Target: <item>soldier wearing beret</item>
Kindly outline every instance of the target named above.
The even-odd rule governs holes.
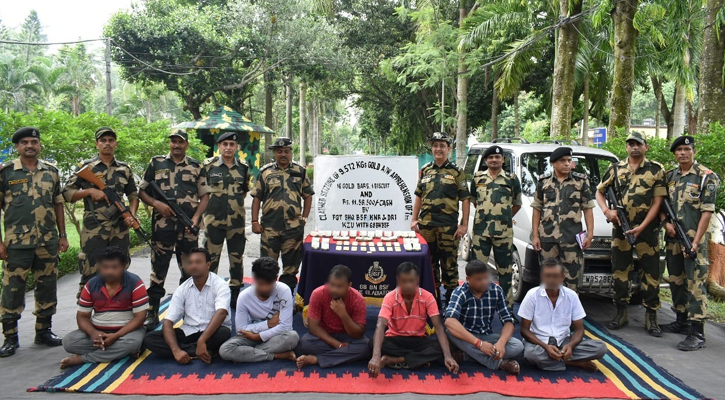
[[[250,181],[249,166],[237,156],[239,149],[239,135],[235,132],[227,132],[217,137],[217,145],[220,155],[207,159],[204,163],[202,174],[208,186],[209,194],[209,204],[204,215],[205,233],[205,247],[212,257],[211,271],[217,272],[220,258],[225,240],[229,257],[229,267],[230,277],[229,284],[231,291],[231,307],[236,309],[237,297],[242,286],[243,274],[243,256],[246,245],[246,228],[244,200],[250,189]]]
[[[436,132],[427,141],[431,147],[435,161],[425,164],[420,172],[416,189],[411,229],[420,233],[428,243],[437,289],[443,284],[448,297],[458,285],[458,272],[457,253],[460,238],[466,234],[470,209],[470,195],[463,170],[448,160],[452,142],[451,138],[446,133]],[[462,217],[459,224],[459,203],[462,203]]]
[[[486,264],[492,249],[496,263],[499,283],[506,296],[509,307],[513,307],[513,296],[511,290],[512,260],[513,244],[513,218],[521,207],[521,184],[516,175],[503,170],[504,157],[503,150],[500,146],[495,145],[488,148],[482,155],[487,167],[485,171],[478,171],[474,174],[472,192],[476,207],[473,230],[473,243],[472,250],[473,258],[481,261]]]
[[[674,212],[682,224],[687,235],[692,242],[692,251],[697,254],[694,259],[685,255],[681,243],[677,240],[674,225],[668,220],[665,225],[666,234],[666,258],[673,303],[676,314],[676,321],[661,327],[664,332],[678,333],[687,335],[685,339],[678,344],[678,349],[685,351],[697,350],[705,346],[704,324],[707,316],[707,302],[706,281],[709,266],[708,251],[709,239],[707,233],[711,217],[715,209],[717,190],[720,184],[718,176],[712,171],[695,161],[695,139],[691,136],[682,136],[674,140],[670,148],[678,163],[678,167],[666,173],[666,179],[669,199]],[[665,216],[661,214],[660,218],[664,221]]]
[[[649,334],[656,337],[663,336],[657,321],[657,311],[660,307],[659,292],[660,275],[659,256],[660,227],[659,216],[660,205],[666,193],[664,170],[663,165],[645,158],[649,147],[646,140],[641,133],[635,131],[630,134],[626,141],[627,158],[609,167],[597,188],[596,199],[606,218],[613,224],[612,229],[611,259],[614,284],[614,302],[617,307],[617,313],[611,322],[607,325],[609,329],[619,329],[628,324],[628,316],[627,307],[630,301],[631,282],[635,279],[635,273],[639,274],[641,285],[642,303],[646,310],[645,319],[645,327]],[[626,211],[627,217],[632,229],[627,232],[637,239],[633,246],[625,239],[616,210],[609,209],[604,194],[610,186],[614,189]],[[637,252],[639,272],[634,270],[633,250]]]
[[[302,257],[302,245],[305,225],[310,211],[314,191],[307,176],[306,169],[292,161],[292,142],[290,138],[282,137],[276,139],[269,148],[274,151],[275,162],[268,164],[261,168],[254,188],[250,194],[254,197],[252,207],[252,229],[254,233],[261,234],[261,255],[270,257],[277,260],[281,252],[282,256],[283,270],[279,280],[289,286],[294,293],[297,282],[296,276]],[[260,205],[262,209],[261,222],[259,218]]]
[[[568,147],[559,147],[550,154],[550,162],[554,171],[539,176],[532,204],[532,245],[539,254],[539,259],[558,258],[566,270],[565,284],[575,292],[580,280],[583,261],[582,249],[590,247],[593,237],[593,213],[594,203],[589,181],[585,175],[573,171],[573,150]],[[581,248],[576,240],[576,235],[583,231],[581,219],[583,213],[588,232]]]
[[[149,188],[150,183],[155,182],[168,198],[174,199],[180,207],[196,226],[200,225],[202,216],[207,207],[209,199],[206,180],[202,173],[202,163],[186,154],[189,145],[187,132],[182,129],[174,129],[169,136],[170,153],[153,157],[146,168],[139,186],[139,198],[153,208],[152,221],[152,243],[155,250],[151,255],[152,271],[148,290],[149,302],[147,328],[152,329],[157,325],[160,300],[165,294],[164,285],[172,255],[176,255],[177,264],[181,271],[180,283],[189,278],[182,267],[187,261],[187,252],[198,246],[198,235],[186,228],[174,214],[171,208]]]
[[[35,294],[36,335],[34,343],[55,346],[62,346],[62,339],[51,332],[51,320],[56,310],[57,299],[56,290],[58,255],[69,248],[65,229],[65,222],[58,170],[52,164],[38,159],[41,150],[40,133],[37,128],[25,127],[16,131],[12,138],[19,156],[0,165],[0,212],[4,217],[4,239],[0,233],[0,259],[4,260],[2,267],[2,292],[0,300],[0,313],[5,341],[0,350],[0,357],[12,356],[19,346],[18,323],[25,306],[26,279],[31,270],[36,281]]]
[[[110,205],[104,192],[89,182],[74,173],[70,177],[62,192],[66,202],[74,202],[83,199],[85,208],[81,233],[81,252],[79,256],[79,264],[81,275],[78,295],[87,281],[97,273],[96,258],[105,247],[112,246],[117,246],[128,253],[130,247],[129,228],[134,222],[134,217],[129,216],[124,221],[107,211]],[[125,195],[128,199],[130,212],[135,216],[139,203],[137,189],[133,173],[128,164],[115,158],[115,151],[117,147],[117,134],[110,127],[101,127],[95,133],[95,144],[98,151],[97,156],[79,163],[78,170],[87,166],[109,188],[114,189],[121,199]]]

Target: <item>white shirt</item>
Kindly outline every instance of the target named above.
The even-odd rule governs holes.
[[[265,342],[271,338],[282,333],[292,330],[293,314],[294,301],[289,286],[281,282],[276,282],[274,290],[268,299],[263,301],[257,297],[254,285],[242,291],[238,298],[235,318],[235,322],[237,330],[249,331],[253,333],[259,333],[261,339]],[[271,328],[268,327],[267,321],[279,312],[280,313],[279,324]]]
[[[196,287],[192,277],[180,285],[173,295],[165,319],[175,322],[183,317],[181,328],[186,336],[206,330],[215,312],[222,309],[226,310],[227,314],[222,325],[231,328],[231,320],[229,312],[229,307],[231,299],[231,291],[226,281],[214,273],[209,271],[209,276],[201,291]]]
[[[521,303],[518,314],[521,318],[532,321],[530,329],[535,336],[544,343],[548,343],[549,337],[555,337],[559,346],[565,338],[570,337],[570,328],[572,321],[582,320],[586,315],[578,296],[574,291],[566,287],[561,287],[555,308],[549,298],[543,285],[530,289]]]

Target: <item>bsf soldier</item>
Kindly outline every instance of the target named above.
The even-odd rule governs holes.
[[[237,300],[242,285],[243,275],[243,256],[246,244],[245,223],[245,210],[244,201],[249,189],[250,178],[248,165],[237,157],[239,149],[237,132],[228,132],[218,137],[217,146],[221,155],[205,160],[202,173],[206,180],[209,188],[209,206],[204,216],[206,235],[205,247],[212,257],[211,271],[217,272],[221,253],[226,239],[229,262],[231,298],[231,308],[236,308]]]
[[[297,282],[296,276],[301,262],[304,229],[311,207],[314,191],[307,176],[305,168],[292,161],[292,140],[285,137],[276,138],[269,148],[274,151],[275,162],[265,165],[260,171],[254,188],[250,194],[254,197],[252,207],[252,229],[254,233],[261,234],[261,255],[270,257],[276,260],[282,252],[283,271],[279,280],[289,286],[294,293]],[[262,215],[261,224],[258,218],[261,205]]]
[[[708,254],[708,245],[709,239],[706,233],[715,208],[717,189],[721,182],[716,174],[694,160],[695,150],[695,139],[691,136],[681,136],[673,142],[670,149],[679,163],[678,167],[666,173],[666,179],[669,198],[674,212],[682,224],[687,235],[692,241],[692,250],[697,257],[693,259],[684,254],[682,244],[675,239],[676,233],[674,225],[669,220],[665,225],[667,235],[666,258],[673,303],[676,314],[676,321],[670,324],[662,325],[662,331],[687,335],[685,339],[678,344],[678,349],[685,351],[697,350],[705,347],[704,325],[707,314],[707,302],[706,281],[709,263]]]
[[[550,258],[558,258],[566,270],[565,284],[571,289],[576,291],[580,279],[583,262],[582,250],[591,246],[593,235],[593,194],[588,180],[585,175],[572,171],[574,167],[572,149],[568,147],[559,147],[550,154],[550,162],[554,171],[539,176],[532,204],[532,245],[535,251],[539,252],[539,261]],[[583,213],[587,229],[587,234],[580,247],[575,237],[582,231],[581,217]]]
[[[117,134],[110,127],[101,127],[95,133],[95,144],[98,151],[98,155],[79,164],[78,169],[88,166],[91,171],[109,188],[115,190],[121,199],[125,194],[129,202],[129,209],[132,215],[122,220],[114,215],[109,215],[109,202],[104,192],[76,174],[72,174],[62,192],[66,202],[75,202],[83,198],[85,208],[81,233],[81,252],[79,256],[79,265],[81,272],[81,277],[78,295],[87,281],[96,274],[96,258],[103,249],[109,246],[117,246],[128,253],[130,247],[129,228],[134,222],[136,212],[139,204],[137,190],[133,174],[129,165],[116,159],[114,154],[117,146]]]
[[[56,290],[58,254],[68,249],[68,244],[58,170],[52,165],[37,158],[41,149],[40,134],[37,128],[25,127],[17,130],[11,138],[20,157],[0,165],[0,208],[4,218],[4,242],[0,232],[0,259],[4,260],[2,268],[2,293],[0,301],[0,312],[5,340],[0,352],[0,357],[12,356],[19,346],[18,322],[25,307],[25,292],[27,275],[32,271],[35,279],[35,300],[36,330],[35,343],[56,346],[62,345],[62,339],[51,332],[51,319],[56,310],[57,299]]]
[[[629,323],[627,307],[630,301],[631,282],[635,277],[633,250],[637,252],[642,298],[642,303],[646,309],[645,327],[649,334],[656,337],[662,337],[662,332],[657,322],[657,311],[660,307],[659,286],[661,275],[659,263],[659,248],[660,232],[659,211],[662,200],[666,194],[664,170],[662,165],[646,158],[646,154],[649,149],[646,139],[638,132],[633,132],[626,138],[626,149],[629,157],[609,167],[597,189],[596,199],[606,218],[613,223],[611,256],[614,285],[614,302],[617,308],[617,313],[607,326],[612,330],[620,329]],[[637,239],[633,246],[626,240],[616,211],[609,208],[604,194],[610,186],[614,189],[626,211],[627,217],[632,229],[627,232]]]
[[[474,174],[472,193],[476,206],[473,230],[473,241],[472,252],[474,258],[487,264],[492,247],[497,267],[497,271],[499,283],[505,293],[509,307],[513,307],[513,296],[511,290],[512,260],[513,244],[513,218],[521,207],[521,184],[516,175],[502,170],[504,160],[503,149],[499,146],[495,145],[488,148],[482,155],[487,167],[486,171],[479,171]]]
[[[427,141],[432,150],[434,161],[426,164],[421,170],[416,189],[411,229],[421,234],[428,243],[437,289],[443,284],[448,297],[458,285],[458,271],[457,254],[459,239],[466,234],[470,209],[470,195],[463,170],[448,160],[452,141],[446,133],[436,132]],[[459,203],[462,203],[462,218],[459,224]]]
[[[154,249],[151,255],[152,270],[148,292],[149,300],[149,308],[147,312],[147,328],[153,329],[158,323],[158,315],[160,300],[165,294],[164,285],[172,256],[175,252],[178,267],[181,271],[180,284],[189,278],[183,268],[187,261],[187,254],[192,249],[198,247],[198,234],[193,233],[192,229],[185,227],[175,215],[171,207],[156,195],[149,186],[153,181],[163,191],[166,197],[174,200],[194,224],[192,228],[200,226],[201,218],[208,205],[208,189],[205,178],[201,172],[202,168],[201,162],[186,155],[188,147],[188,133],[182,129],[174,129],[169,136],[170,152],[166,155],[155,156],[151,159],[139,185],[139,198],[153,208],[152,221],[152,242]]]

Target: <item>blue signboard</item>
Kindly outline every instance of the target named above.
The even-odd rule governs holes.
[[[602,145],[606,142],[607,138],[607,128],[605,127],[599,127],[601,128],[596,128],[589,130],[594,133],[593,134],[593,144],[597,147],[602,147]]]

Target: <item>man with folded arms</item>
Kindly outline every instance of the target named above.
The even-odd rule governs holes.
[[[183,267],[190,278],[179,286],[173,294],[161,331],[154,331],[147,334],[144,340],[144,346],[158,356],[176,359],[179,364],[189,364],[192,358],[198,358],[207,364],[211,362],[213,356],[231,335],[231,320],[229,314],[229,305],[231,297],[230,288],[223,278],[210,271],[211,257],[204,248],[192,248],[188,254],[188,262]],[[180,328],[174,328],[174,324],[183,317],[183,322]]]
[[[529,290],[519,308],[519,315],[521,319],[521,333],[524,339],[524,357],[529,363],[547,371],[564,371],[568,365],[592,371],[599,369],[593,361],[601,358],[608,352],[605,343],[596,339],[583,341],[584,333],[583,319],[586,315],[576,292],[564,286],[565,278],[564,268],[558,259],[545,259],[541,266],[541,286]],[[571,327],[575,333],[571,335]]]
[[[224,343],[220,350],[220,355],[224,360],[238,362],[258,362],[279,359],[296,360],[295,354],[292,350],[297,346],[299,336],[292,326],[294,301],[289,286],[276,280],[280,270],[277,260],[267,257],[261,257],[252,263],[253,285],[240,293],[236,307],[235,323],[238,334]]]
[[[369,341],[364,335],[366,324],[366,303],[364,297],[352,287],[352,271],[344,265],[337,265],[330,271],[326,285],[320,287],[314,290],[310,298],[308,310],[309,332],[302,337],[297,348],[297,353],[302,355],[296,359],[298,368],[318,364],[323,368],[331,367],[345,363],[366,359],[370,356]]]
[[[475,260],[468,263],[465,269],[466,275],[466,283],[456,288],[451,295],[445,314],[445,324],[450,341],[467,356],[490,369],[499,369],[515,375],[519,373],[520,367],[517,361],[512,360],[523,353],[523,345],[520,340],[512,337],[514,330],[514,320],[508,307],[506,296],[502,288],[492,281],[488,268],[482,261]],[[494,313],[498,314],[503,326],[501,334],[496,334],[491,330]]]
[[[98,275],[92,278],[84,285],[78,302],[77,323],[79,329],[68,333],[63,340],[64,349],[73,355],[62,360],[60,367],[64,368],[85,363],[93,363],[110,362],[131,355],[137,355],[142,345],[145,333],[143,325],[149,300],[143,281],[136,275],[126,271],[125,267],[129,261],[125,251],[115,246],[103,249],[98,256]]]
[[[378,376],[381,368],[387,366],[395,369],[408,368],[413,369],[426,366],[435,361],[443,360],[448,370],[454,373],[458,372],[459,366],[451,355],[449,345],[435,298],[431,293],[419,287],[419,268],[411,262],[404,262],[398,268],[396,274],[396,289],[388,293],[383,300],[373,340],[372,357],[368,365],[369,373],[374,379]],[[437,340],[426,336],[426,326],[429,317],[437,333]]]

